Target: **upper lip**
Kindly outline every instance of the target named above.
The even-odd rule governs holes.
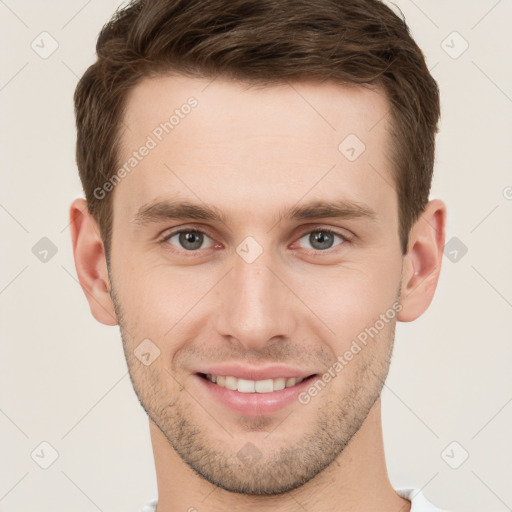
[[[315,372],[282,365],[274,365],[262,367],[249,366],[238,364],[223,364],[221,365],[209,366],[202,369],[198,373],[208,374],[216,376],[231,376],[238,378],[257,381],[257,380],[276,379],[281,377],[288,378],[305,378],[314,374]]]

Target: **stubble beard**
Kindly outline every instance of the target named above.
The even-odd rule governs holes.
[[[161,376],[151,366],[143,367],[133,353],[135,344],[127,333],[121,307],[112,289],[111,294],[117,316],[130,376],[137,398],[148,416],[164,435],[172,448],[195,473],[212,484],[230,492],[246,495],[272,496],[289,492],[305,484],[330,466],[340,455],[363,424],[373,406],[379,397],[389,370],[395,330],[395,322],[391,322],[385,338],[376,343],[387,343],[388,350],[378,360],[372,351],[359,356],[364,358],[354,373],[356,378],[344,392],[340,392],[326,400],[310,430],[288,445],[270,449],[265,448],[264,443],[256,446],[256,457],[239,457],[239,448],[230,435],[204,411],[204,419],[200,422],[190,411],[195,409],[186,403],[195,402],[186,390],[177,384],[171,375],[164,371]],[[282,427],[294,432],[296,428],[290,428],[290,422],[301,425],[301,419],[309,406],[296,404],[297,410],[292,412],[277,429]],[[256,420],[246,419],[244,430],[262,431],[268,422],[263,418]],[[319,394],[332,393],[334,380]],[[167,383],[176,388],[170,400]],[[218,428],[219,432],[214,438],[210,432]],[[218,439],[225,439],[224,446]]]

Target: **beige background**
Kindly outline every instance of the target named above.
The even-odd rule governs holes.
[[[146,417],[135,396],[127,372],[118,329],[99,325],[92,317],[74,270],[68,222],[68,204],[82,193],[74,160],[75,137],[72,95],[78,78],[93,61],[96,35],[119,3],[111,0],[26,1],[4,0],[0,2],[1,66],[0,70],[1,154],[0,222],[2,237],[0,289],[0,433],[0,511],[139,511],[141,505],[156,495],[155,474]],[[395,487],[419,487],[434,504],[458,511],[506,511],[512,508],[512,390],[510,385],[512,297],[511,245],[512,185],[510,138],[512,131],[512,75],[510,63],[512,4],[511,0],[399,0],[400,7],[442,91],[442,117],[432,198],[442,198],[448,205],[447,241],[465,245],[468,253],[445,256],[437,293],[429,310],[415,323],[398,324],[393,364],[383,395],[385,444],[390,477]],[[55,52],[44,60],[30,46],[44,30],[59,43]],[[31,249],[46,236],[58,250],[46,263],[39,260]],[[51,448],[40,443],[48,442],[59,456],[46,470],[39,465],[51,462]],[[450,468],[460,463],[466,451],[470,457],[457,469]],[[470,46],[459,56],[465,42]]]

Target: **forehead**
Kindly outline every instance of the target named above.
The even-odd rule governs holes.
[[[292,205],[302,200],[335,200],[344,198],[369,204],[382,215],[392,216],[396,211],[396,196],[391,175],[391,163],[389,159],[388,102],[381,92],[360,87],[350,87],[328,82],[323,83],[307,81],[265,86],[253,86],[220,78],[214,80],[183,77],[179,75],[145,79],[132,90],[127,98],[121,147],[119,154],[119,167],[125,166],[124,178],[115,188],[114,211],[131,218],[139,207],[158,199],[173,198],[207,202],[234,216],[258,212],[260,217],[282,211],[284,203]]]

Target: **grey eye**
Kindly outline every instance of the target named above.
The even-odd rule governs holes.
[[[329,249],[333,246],[335,237],[344,240],[342,236],[335,233],[329,230],[324,230],[318,229],[306,234],[301,239],[307,238],[307,242],[312,246],[311,248],[315,250],[320,250],[320,251]]]
[[[191,230],[184,230],[173,233],[166,240],[171,243],[173,238],[178,237],[178,248],[183,249],[190,251],[194,251],[201,248],[205,240],[205,236],[208,240],[210,238],[203,233],[199,231]]]

